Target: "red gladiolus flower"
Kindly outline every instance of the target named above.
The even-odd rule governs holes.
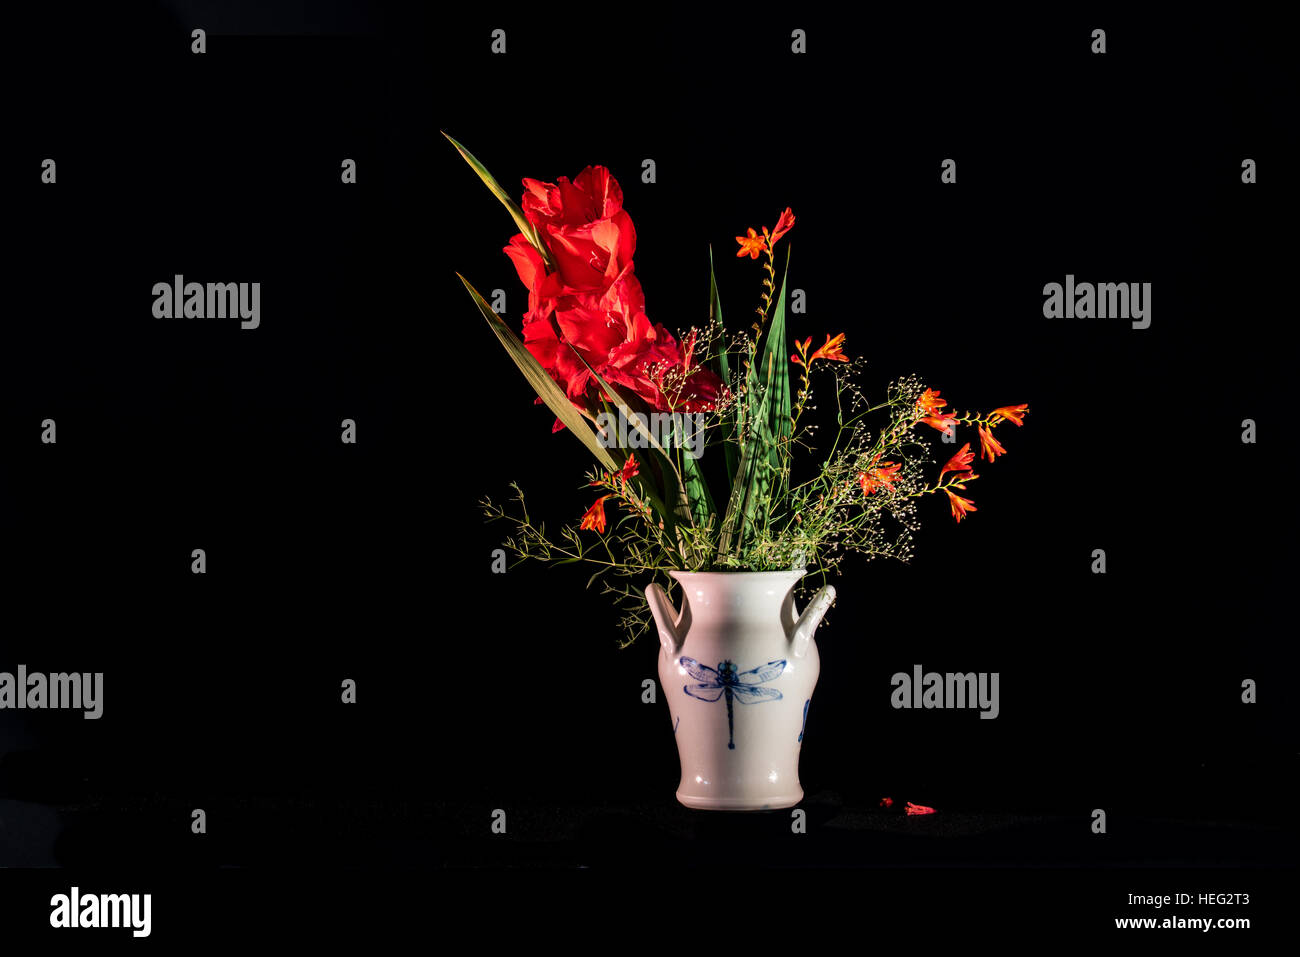
[[[725,389],[713,371],[694,365],[689,342],[686,355],[668,330],[646,317],[644,295],[632,268],[635,230],[622,205],[622,194],[616,180],[602,167],[588,167],[572,183],[561,177],[556,185],[526,178],[522,207],[556,260],[557,268],[549,273],[540,253],[519,233],[505,249],[530,293],[522,336],[525,346],[577,407],[590,414],[600,407],[589,366],[608,382],[638,396],[654,411],[706,412],[717,405]]]
[[[1028,404],[1020,404],[1013,406],[1001,407],[994,410],[991,416],[997,416],[1001,418],[1010,421],[1018,427],[1023,424],[1022,416],[1028,411]]]
[[[936,813],[934,808],[915,804],[910,801],[906,803],[906,812],[908,816],[926,815]]]
[[[880,806],[888,808],[893,806],[893,799],[889,797],[884,797],[879,801]]]
[[[970,443],[965,443],[959,451],[944,465],[939,474],[940,480],[945,472],[950,471],[958,472],[971,470],[969,463],[974,459],[974,453],[969,452]]]
[[[738,258],[748,254],[751,259],[757,259],[760,253],[768,250],[766,237],[760,235],[752,228],[748,228],[747,236],[739,236],[735,237],[742,247],[737,254]]]
[[[604,502],[612,495],[605,495],[597,499],[584,515],[580,524],[580,530],[594,530],[603,535],[606,528],[606,518],[604,510]]]
[[[772,246],[787,232],[791,229],[795,222],[795,218],[790,207],[787,207],[780,217],[776,225],[773,230],[770,240]]]
[[[923,415],[932,416],[940,409],[948,405],[947,401],[940,398],[940,391],[927,388],[917,400],[917,409]]]
[[[636,235],[630,217],[622,208],[623,195],[619,184],[604,166],[587,166],[572,182],[560,176],[555,184],[524,178],[525,191],[521,207],[528,221],[536,226],[556,265],[557,294],[606,289],[631,263],[635,249]],[[520,270],[521,279],[532,289],[535,284]]]
[[[982,426],[978,429],[982,447],[982,452],[988,461],[992,461],[1000,454],[1005,454],[1005,449],[994,437],[991,433],[986,430]]]
[[[975,507],[972,501],[955,494],[950,489],[944,489],[949,498],[952,514],[956,521],[960,522],[966,513],[979,510]],[[965,487],[959,485],[956,487]]]

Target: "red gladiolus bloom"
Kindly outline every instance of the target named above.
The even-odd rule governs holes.
[[[753,228],[749,228],[747,236],[739,236],[735,237],[742,247],[737,254],[738,258],[748,254],[751,259],[757,259],[760,253],[768,249],[766,238],[759,235]]]
[[[778,222],[774,228],[770,240],[773,245],[787,232],[791,229],[795,222],[795,218],[790,207],[788,206],[779,218]]]
[[[992,416],[997,416],[1003,419],[1010,421],[1018,427],[1023,424],[1022,416],[1028,411],[1028,404],[1020,404],[1013,406],[1001,407],[993,411]]]
[[[992,461],[1000,454],[1005,454],[1005,449],[994,437],[991,433],[987,431],[981,426],[979,432],[982,448],[982,452],[988,461]]]
[[[960,472],[961,471],[969,471],[970,467],[969,463],[974,459],[974,453],[969,452],[970,443],[965,443],[959,451],[944,465],[939,474],[940,480],[944,473],[948,471]]]
[[[945,489],[946,494],[948,495],[953,516],[957,522],[960,522],[966,513],[978,510],[972,501],[955,494],[950,489]]]
[[[560,176],[555,184],[524,178],[525,193],[521,205],[527,220],[537,228],[556,265],[553,281],[561,287],[554,294],[604,290],[631,264],[635,250],[636,236],[630,217],[622,208],[623,194],[616,180],[604,166],[587,166],[572,182]],[[521,278],[532,289],[535,285],[520,269]],[[519,254],[511,252],[517,263]]]
[[[606,528],[606,519],[603,502],[612,495],[607,495],[599,497],[583,516],[580,526],[580,530],[593,530],[603,534]]]
[[[719,378],[710,370],[694,365],[690,342],[685,354],[670,332],[644,315],[644,295],[631,263],[636,240],[630,217],[622,208],[622,194],[616,180],[602,167],[588,167],[571,183],[563,177],[554,185],[526,178],[522,207],[556,260],[556,270],[549,273],[540,253],[519,233],[505,249],[530,293],[521,336],[526,347],[578,408],[590,413],[599,408],[596,386],[587,365],[608,382],[638,396],[654,411],[698,412],[713,409],[725,391]]]
[[[889,797],[884,797],[879,801],[880,806],[888,808],[893,806],[893,799]]]
[[[934,808],[915,804],[909,801],[906,805],[906,812],[908,816],[924,815],[936,813]]]

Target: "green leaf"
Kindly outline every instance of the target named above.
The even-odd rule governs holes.
[[[682,458],[682,470],[688,505],[695,525],[700,528],[706,527],[711,516],[716,513],[716,507],[699,461],[684,452]]]
[[[592,377],[601,388],[607,398],[627,420],[647,441],[651,447],[665,456],[669,455],[642,420],[642,417],[634,412],[620,395],[600,376],[571,343],[567,343],[573,353],[586,368]]]
[[[595,371],[580,353],[569,343],[570,348],[603,391],[608,401],[647,441],[649,448],[635,451],[650,452],[642,457],[651,459],[662,474],[665,493],[659,504],[669,501],[677,502],[672,516],[661,513],[667,524],[674,524],[676,519],[689,520],[690,516],[689,503],[683,483],[670,456],[643,422],[641,418],[615,389]]]
[[[662,500],[657,502],[651,493],[648,497],[664,519],[665,529],[671,537],[677,533],[677,525],[683,523],[692,524],[695,514],[687,482],[677,470],[671,455],[659,442],[621,395],[592,368],[575,348],[570,344],[572,350],[601,388],[608,400],[647,441],[649,449],[637,450],[649,454],[642,457],[653,462],[663,481],[664,493]],[[699,558],[694,553],[688,554],[688,548],[679,533],[677,538],[682,557],[694,567]],[[673,511],[670,515],[662,506],[667,502],[675,502]]]
[[[733,483],[725,515],[724,515],[719,537],[718,558],[733,550],[733,543],[738,547],[742,536],[737,529],[737,523],[740,519],[754,455],[755,442],[745,441],[741,445],[737,471]]]
[[[785,275],[779,297],[758,358],[751,365],[746,380],[746,401],[747,413],[740,459],[720,537],[719,557],[729,551],[739,553],[751,532],[769,521],[772,509],[772,494],[776,479],[783,474],[784,457],[788,455],[788,441],[792,432],[791,409],[785,335]],[[790,257],[787,251],[786,276]]]
[[[712,248],[710,244],[709,250],[710,272],[710,291],[709,314],[710,322],[718,327],[719,332],[723,331],[723,322],[714,266]],[[717,359],[719,375],[725,385],[730,386],[730,371],[725,339],[722,339],[723,348],[719,350]]]
[[[499,199],[509,212],[520,231],[538,251],[549,268],[554,269],[556,264],[549,251],[545,246],[536,227],[528,221],[522,210],[480,161],[455,139],[443,132],[444,137],[448,139],[493,194]]]
[[[743,478],[744,498],[741,510],[742,520],[738,546],[742,545],[746,537],[765,521],[770,508],[770,494],[776,473],[772,465],[777,453],[776,439],[771,429],[770,414],[774,396],[775,358],[770,352],[764,352],[767,366],[763,399],[754,420],[748,443],[751,453]]]
[[[775,444],[770,452],[770,463],[773,469],[780,469],[781,457],[788,454],[788,442],[792,434],[792,417],[788,353],[786,342],[786,284],[790,255],[788,246],[786,264],[775,311],[769,331],[765,356],[773,360],[772,372],[767,385],[773,396],[769,408],[769,430]]]
[[[665,528],[671,532],[675,527],[678,517],[676,511],[668,507],[664,499],[653,486],[647,473],[643,472],[633,479],[642,495],[660,517],[664,520]],[[653,451],[650,457],[642,456],[643,463],[648,458],[660,469],[665,487],[670,490],[667,497],[672,498],[676,496],[676,486],[671,472],[664,468],[662,462],[657,458],[653,458]],[[606,410],[613,408],[606,399]]]
[[[616,472],[620,467],[606,448],[602,446],[582,415],[573,405],[568,397],[507,325],[493,310],[467,279],[457,273],[488,324],[539,397],[576,437],[583,442],[605,468]]]
[[[720,346],[717,359],[717,371],[725,386],[731,387],[731,379],[727,349],[727,344],[713,262],[712,246],[709,250],[710,266],[710,320],[717,328],[715,333]],[[739,462],[739,453],[736,440],[736,407],[734,403],[726,409],[721,421],[721,434],[728,482],[727,491],[728,498],[736,476]]]

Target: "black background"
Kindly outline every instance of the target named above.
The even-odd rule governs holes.
[[[1146,19],[1091,7],[1028,15],[737,10],[714,22],[695,9],[543,9],[456,14],[355,6],[247,10],[199,3],[69,11],[20,20],[7,39],[6,320],[0,333],[0,536],[4,549],[2,669],[105,672],[105,717],[9,711],[0,716],[0,864],[133,872],[143,888],[225,864],[329,874],[317,867],[580,867],[849,866],[1273,867],[1294,864],[1295,726],[1290,395],[1295,137],[1292,57],[1276,24],[1229,9]],[[527,297],[502,249],[514,227],[438,130],[459,138],[511,189],[605,164],[624,186],[650,318],[679,330],[706,319],[709,244],[732,326],[755,304],[760,265],[735,256],[734,236],[794,208],[790,285],[808,293],[791,335],[847,334],[847,351],[869,356],[869,389],[915,371],[961,409],[1028,402],[1032,411],[970,493],[980,510],[957,527],[940,501],[927,501],[913,563],[847,561],[818,641],[823,663],[800,766],[811,832],[791,836],[787,816],[692,813],[674,803],[677,763],[664,705],[640,702],[659,649],[651,638],[619,651],[614,613],[577,570],[489,566],[506,529],[482,523],[476,501],[518,479],[550,526],[582,515],[587,454],[542,409],[475,312],[454,271],[485,292],[502,287],[516,325]],[[928,670],[1000,672],[1001,716],[891,709],[889,676],[919,663]],[[151,286],[178,273],[193,281],[261,281],[263,323],[153,319]],[[1080,281],[1152,282],[1152,324],[1043,318],[1042,287],[1070,273]],[[882,796],[937,807],[935,816],[908,820],[878,809]],[[1129,914],[1110,890],[1088,899],[1088,921]],[[358,161],[358,185],[339,183],[342,158]],[[188,52],[193,27],[208,29],[206,55]],[[58,445],[39,443],[43,418],[58,420]],[[507,56],[488,52],[493,28],[507,29]],[[207,575],[190,574],[191,548],[207,550]],[[808,54],[790,54],[792,28],[808,31]],[[44,157],[58,160],[57,185],[39,183]],[[1107,29],[1107,54],[1089,53],[1092,28]],[[339,703],[342,679],[358,681],[358,704]],[[958,160],[958,184],[939,184],[945,157]],[[1241,704],[1242,679],[1258,681],[1259,704]],[[189,833],[194,807],[207,810],[209,833]],[[1092,809],[1108,811],[1108,834],[1090,833]],[[357,445],[338,441],[345,417],[358,421]],[[1258,161],[1259,184],[1239,180],[1245,156]],[[1236,870],[1210,883],[1234,891],[1248,879]],[[1258,422],[1258,444],[1240,442],[1242,419]],[[508,812],[507,835],[489,832],[495,808]],[[1107,574],[1091,574],[1093,548],[1106,549]],[[655,159],[657,183],[640,182],[642,159]]]

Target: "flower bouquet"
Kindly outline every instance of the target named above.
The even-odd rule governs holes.
[[[555,418],[553,431],[572,431],[597,461],[587,480],[594,493],[588,511],[553,535],[532,522],[517,484],[514,511],[485,499],[486,515],[515,525],[506,547],[517,557],[560,563],[588,562],[624,611],[624,644],[631,644],[650,624],[642,592],[648,579],[672,587],[667,572],[810,570],[804,584],[826,579],[849,553],[907,560],[912,552],[918,502],[929,496],[945,497],[958,523],[977,507],[964,493],[976,478],[969,441],[934,470],[931,448],[918,428],[954,437],[960,426],[976,427],[982,457],[990,463],[1006,451],[994,432],[1003,423],[1022,426],[1027,404],[1004,406],[983,414],[960,412],[915,376],[897,379],[873,405],[859,384],[864,362],[845,353],[846,333],[828,334],[816,349],[810,336],[787,347],[786,275],[789,267],[788,241],[778,286],[777,248],[796,222],[788,207],[773,225],[738,236],[738,257],[762,261],[753,322],[729,335],[724,328],[711,255],[708,320],[677,337],[645,314],[645,297],[633,268],[636,234],[616,179],[604,166],[588,167],[572,180],[523,180],[522,204],[517,204],[464,146],[446,136],[513,217],[519,231],[505,248],[529,294],[521,338],[458,272],[483,317]],[[814,441],[825,425],[805,421],[821,379],[833,397],[834,426],[819,453]]]
[[[654,621],[660,641],[659,671],[683,768],[676,798],[692,808],[745,810],[790,807],[802,799],[797,762],[820,663],[812,635],[836,593],[825,583],[799,614],[795,606],[795,586],[830,575],[848,553],[909,559],[921,500],[942,494],[958,522],[977,508],[963,493],[976,478],[969,441],[937,468],[926,437],[936,430],[954,443],[959,426],[976,426],[983,458],[990,463],[1006,451],[994,431],[1006,422],[1021,427],[1028,405],[1003,406],[984,414],[960,412],[915,376],[895,380],[873,404],[859,383],[864,361],[845,352],[846,333],[828,334],[815,350],[811,336],[787,346],[786,284],[793,213],[788,206],[773,225],[739,235],[737,257],[762,261],[754,319],[731,334],[724,327],[711,251],[708,320],[677,336],[648,317],[633,262],[637,237],[615,177],[599,165],[553,183],[524,178],[522,202],[517,205],[475,157],[447,137],[512,216],[519,230],[505,248],[529,294],[520,338],[464,277],[460,277],[490,328],[555,417],[554,431],[570,431],[597,460],[586,481],[593,497],[584,515],[553,534],[531,520],[518,484],[512,510],[484,499],[487,517],[515,525],[506,547],[516,555],[558,564],[588,563],[621,606],[626,646]],[[820,443],[814,393],[826,383],[833,398],[834,426]],[[668,597],[675,581],[685,594],[679,610]],[[778,279],[777,245],[786,251]]]

